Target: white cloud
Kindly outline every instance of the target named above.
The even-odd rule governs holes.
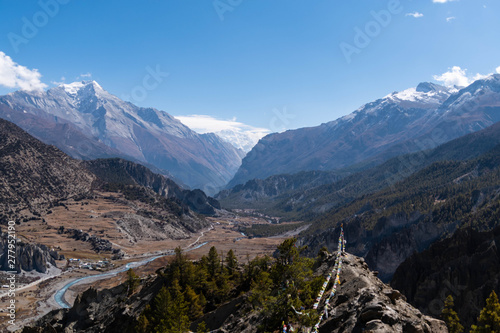
[[[424,16],[423,14],[418,12],[413,12],[415,13],[407,13],[406,16],[411,16],[415,18],[420,18]]]
[[[447,17],[446,20],[447,22],[451,22],[451,21],[456,19],[456,17]]]
[[[445,3],[455,1],[457,0],[432,0],[433,3]]]
[[[201,134],[208,133],[215,133],[228,141],[238,148],[248,151],[258,142],[258,140],[271,132],[269,129],[255,127],[236,121],[236,117],[230,120],[223,120],[207,115],[191,115],[187,116],[176,116],[174,117],[196,132]]]
[[[479,73],[478,73],[472,78],[472,82],[477,80],[484,79],[491,75],[491,74],[484,75]]]
[[[3,52],[0,51],[0,85],[9,88],[18,88],[22,90],[32,91],[35,90],[42,90],[48,86],[40,81],[41,75],[37,69],[29,69],[16,63],[8,56]]]
[[[441,82],[446,86],[451,87],[456,86],[463,87],[467,86],[473,82],[477,80],[484,79],[492,75],[493,73],[486,74],[486,75],[478,73],[472,76],[466,75],[467,69],[463,69],[458,66],[454,66],[448,71],[440,75],[433,75],[434,80]],[[500,74],[500,67],[496,68],[496,72]]]
[[[469,85],[469,79],[466,74],[466,69],[462,70],[459,66],[453,66],[449,71],[444,73],[440,75],[433,75],[434,80],[441,82],[446,86],[465,86]]]

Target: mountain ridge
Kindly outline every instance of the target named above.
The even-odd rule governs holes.
[[[267,135],[247,154],[234,178],[225,187],[230,188],[254,178],[262,179],[272,175],[304,171],[341,169],[364,161],[375,165],[383,162],[392,157],[425,149],[430,149],[458,137],[484,128],[500,120],[500,95],[498,91],[500,75],[493,75],[489,78],[480,80],[463,89],[450,89],[429,83],[422,83],[416,88],[390,94],[381,99],[366,104],[352,113],[333,121],[315,127],[305,128]],[[464,103],[445,103],[452,98]],[[471,89],[477,89],[471,94]]]
[[[165,112],[152,108],[143,108],[124,101],[106,91],[95,81],[84,81],[59,86],[45,91],[31,92],[19,91],[0,97],[0,104],[7,108],[0,116],[20,124],[31,133],[40,135],[42,139],[54,143],[74,157],[84,157],[90,159],[105,157],[119,157],[150,164],[162,170],[166,170],[192,188],[198,188],[213,194],[230,179],[240,164],[243,153],[218,137],[211,135],[199,135]],[[75,130],[71,133],[84,137],[87,145],[92,145],[93,149],[89,149],[80,142],[73,140],[60,140],[64,137],[68,138],[69,134],[62,129],[58,132],[47,132],[40,128],[40,119],[45,123],[45,127],[55,127],[65,124]],[[28,117],[34,118],[29,122]]]

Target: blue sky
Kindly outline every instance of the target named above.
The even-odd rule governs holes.
[[[57,82],[93,79],[109,92],[142,106],[152,106],[177,116],[204,115],[274,131],[315,125],[335,119],[353,111],[363,104],[392,92],[409,88],[449,71],[449,83],[454,81],[456,75],[471,78],[478,74],[494,73],[500,65],[500,0],[437,0],[390,1],[358,0],[353,1],[259,0],[146,0],[142,1],[52,0],[32,1],[0,0],[0,52],[4,53],[3,75],[0,65],[0,95],[24,87],[22,82],[14,84],[6,78],[9,65],[18,69],[39,70],[24,77],[29,82],[42,82],[51,88]],[[357,51],[345,57],[346,44]],[[359,31],[369,34],[368,38],[355,38]],[[150,72],[157,72],[157,80],[148,76]],[[377,14],[383,18],[382,24],[376,21]]]

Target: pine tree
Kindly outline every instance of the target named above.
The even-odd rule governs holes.
[[[480,315],[478,319],[478,325],[472,325],[471,329],[471,333],[481,333],[500,332],[500,304],[496,293],[493,290],[490,295],[486,301],[486,305],[481,311]]]
[[[227,270],[230,275],[235,275],[233,274],[237,273],[238,263],[237,259],[232,249],[230,250],[229,250],[225,259],[226,265]]]
[[[135,328],[136,332],[139,333],[148,333],[150,332],[149,327],[149,321],[145,313],[143,313],[139,316],[138,321],[138,322]]]
[[[204,303],[203,305],[200,299],[200,296],[196,294],[194,290],[189,286],[186,287],[185,296],[185,300],[187,303],[189,307],[189,316],[191,320],[193,320],[203,315]]]
[[[212,246],[209,251],[208,258],[208,270],[210,277],[214,280],[216,276],[220,271],[220,261],[219,256],[215,247],[213,246]]]
[[[442,316],[449,330],[449,333],[459,333],[463,332],[464,328],[460,323],[458,315],[453,309],[454,305],[454,301],[452,296],[448,295],[445,301],[445,303],[444,307],[442,311]]]
[[[153,303],[152,318],[155,333],[162,333],[167,332],[170,327],[172,326],[170,320],[168,313],[171,302],[171,296],[169,292],[166,287],[162,287],[158,294],[156,296]]]
[[[186,303],[178,281],[174,280],[170,289],[170,293],[172,301],[168,309],[167,316],[170,322],[170,330],[167,332],[176,332],[180,333],[187,332],[189,327],[188,304]]]
[[[140,283],[140,279],[131,268],[127,271],[127,279],[126,284],[128,288],[128,296],[132,295],[137,289]]]

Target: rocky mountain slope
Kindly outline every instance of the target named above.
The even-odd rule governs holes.
[[[343,262],[343,267],[341,275],[341,281],[335,297],[331,301],[332,307],[327,318],[322,323],[319,328],[319,333],[364,332],[448,332],[445,323],[432,317],[422,315],[419,311],[406,302],[405,297],[398,291],[381,282],[376,276],[377,274],[369,270],[363,259],[347,254]],[[259,323],[259,316],[254,313],[247,314],[248,308],[242,306],[236,312],[229,315],[220,328],[214,332],[221,333],[235,332],[248,333],[254,332]],[[318,269],[318,273],[326,275],[335,262],[335,256],[330,256]]]
[[[91,190],[92,183],[97,177],[81,166],[80,162],[71,158],[55,147],[46,145],[25,132],[17,126],[0,118],[0,221],[5,223],[10,219],[20,220],[24,217],[28,218],[37,217],[52,202],[59,200],[83,195]],[[25,213],[23,210],[30,211]]]
[[[288,197],[300,191],[302,191],[322,185],[337,182],[341,177],[342,172],[310,171],[305,171],[291,175],[279,175],[271,176],[265,179],[254,179],[249,181],[244,184],[237,185],[233,188],[224,190],[218,193],[216,197],[225,208],[257,208],[260,210],[272,207],[281,197]]]
[[[103,89],[95,81],[66,84],[41,92],[31,92],[19,91],[0,97],[0,103],[3,107],[0,116],[17,123],[30,133],[47,142],[53,143],[73,157],[91,159],[102,157],[125,157],[154,165],[160,169],[166,170],[192,188],[200,188],[209,193],[214,193],[231,179],[240,164],[243,153],[214,134],[197,134],[165,112],[150,108],[142,108],[121,100]],[[48,127],[53,131],[45,131]]]
[[[407,303],[399,292],[382,283],[368,268],[363,259],[350,255],[346,255],[337,294],[332,301],[332,308],[328,318],[321,324],[319,332],[360,332],[364,331],[379,332],[448,332],[443,322],[424,315]],[[134,332],[138,316],[153,299],[162,287],[162,278],[142,280],[142,290],[128,298],[126,285],[121,285],[109,290],[97,291],[91,288],[78,297],[72,309],[55,310],[44,317],[31,327],[24,328],[23,333],[65,332],[69,330],[91,333]],[[210,317],[218,317],[219,327],[210,327],[215,332],[256,332],[261,320],[259,312],[251,310],[243,296],[234,300],[199,319],[206,320]],[[315,273],[325,275],[334,266],[335,258],[331,256],[326,258]]]
[[[365,164],[337,171],[321,172],[317,171],[303,172],[297,174],[272,176],[262,180],[257,179],[249,181],[244,185],[238,185],[231,189],[222,191],[217,195],[223,206],[229,208],[252,208],[274,216],[281,216],[287,219],[312,221],[330,210],[335,209],[356,199],[394,185],[435,162],[450,160],[461,161],[475,158],[500,144],[500,122],[495,124],[483,130],[469,134],[441,145],[433,149],[413,153],[393,158],[377,166],[368,169]],[[358,168],[363,171],[352,172]]]
[[[479,80],[458,92],[430,83],[422,83],[418,87],[391,94],[374,102],[366,104],[351,114],[334,121],[315,127],[298,129],[269,135],[263,138],[242,161],[242,165],[226,188],[230,188],[255,178],[263,179],[272,175],[312,170],[330,170],[342,168],[361,162],[376,164],[398,155],[432,148],[458,137],[487,127],[500,120],[500,75],[493,75],[485,79]]]
[[[352,240],[350,249],[355,254],[365,257],[371,268],[379,271],[382,279],[388,281],[399,264],[416,251],[423,251],[440,238],[451,233],[458,227],[469,223],[477,229],[488,230],[496,226],[498,222],[495,218],[498,205],[497,192],[500,188],[499,172],[500,144],[493,149],[474,159],[466,161],[456,161],[436,162],[394,185],[374,193],[363,196],[342,207],[329,211],[316,219],[309,229],[304,232],[303,243],[309,245],[309,250],[314,254],[322,246],[335,246],[332,236],[338,233],[339,224],[343,222],[347,238]]]
[[[161,175],[154,173],[144,166],[122,159],[115,158],[113,159],[101,159],[83,162],[83,165],[90,171],[97,176],[100,181],[107,183],[142,186],[151,189],[159,195],[168,199],[174,198],[182,204],[187,206],[195,212],[206,215],[212,215],[216,214],[216,210],[221,208],[217,200],[207,196],[200,190],[189,190],[183,189],[172,180]]]
[[[484,305],[484,300],[488,297],[492,290],[500,290],[500,250],[498,246],[500,239],[500,226],[488,232],[479,232],[469,228],[457,230],[451,237],[435,243],[428,250],[414,254],[402,263],[395,272],[391,285],[401,291],[407,298],[409,302],[427,314],[438,315],[443,305],[443,298],[451,294],[454,298],[455,309],[458,313],[462,323],[466,328],[474,323]]]

